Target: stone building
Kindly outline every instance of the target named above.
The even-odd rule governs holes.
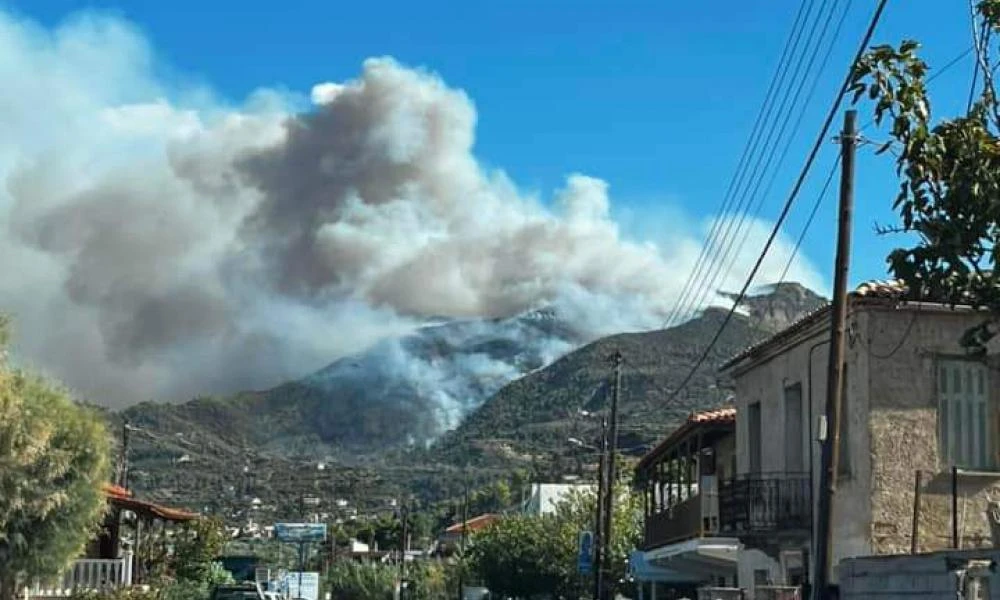
[[[916,476],[922,474],[917,550],[927,552],[952,545],[954,479],[958,545],[965,548],[991,545],[986,502],[1000,495],[1000,410],[1000,366],[995,339],[985,357],[974,358],[959,344],[964,332],[985,320],[983,314],[967,308],[906,301],[905,289],[896,284],[865,283],[850,296],[846,334],[845,381],[838,488],[834,498],[833,559],[906,552],[911,549]],[[739,583],[752,594],[757,585],[807,585],[812,579],[820,462],[820,438],[824,423],[830,315],[828,306],[812,313],[776,335],[740,353],[722,368],[735,378],[737,406],[736,443],[736,477],[720,485],[720,534],[740,538]]]

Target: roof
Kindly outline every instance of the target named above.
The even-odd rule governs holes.
[[[672,432],[669,436],[648,453],[640,459],[635,468],[639,470],[647,466],[666,451],[697,429],[718,426],[735,426],[736,416],[736,407],[726,406],[710,410],[691,413],[683,424]]]
[[[794,337],[829,315],[831,304],[827,304],[804,315],[784,329],[765,339],[744,349],[728,360],[719,369],[724,371],[730,369],[739,362],[763,350],[776,346],[782,342]],[[849,298],[852,305],[865,304],[885,304],[896,305],[913,299],[909,288],[902,280],[871,280],[861,284],[853,291],[849,293]]]
[[[497,514],[488,513],[471,518],[464,522],[464,528],[468,531],[478,531],[484,529],[496,521],[500,518]],[[459,522],[448,527],[445,531],[446,534],[454,534],[461,533],[463,529],[463,522]]]
[[[134,498],[132,492],[120,486],[113,484],[104,484],[101,489],[109,503],[118,508],[129,510],[134,512],[172,522],[185,522],[197,519],[201,515],[181,509],[173,508]]]

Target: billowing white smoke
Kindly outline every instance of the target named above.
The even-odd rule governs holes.
[[[91,400],[116,404],[265,386],[307,373],[337,358],[408,330],[431,316],[506,316],[543,304],[557,304],[591,334],[658,326],[696,258],[702,231],[670,231],[662,240],[667,248],[625,240],[609,214],[608,184],[592,177],[571,174],[552,207],[523,193],[501,172],[486,172],[473,155],[476,112],[469,98],[434,75],[383,58],[367,60],[357,80],[315,86],[311,110],[294,110],[299,99],[262,89],[240,107],[225,105],[206,90],[175,87],[154,77],[154,56],[143,39],[126,23],[111,17],[81,16],[50,32],[0,12],[0,77],[10,92],[0,104],[0,309],[15,316],[15,356],[60,378]],[[757,223],[741,265],[744,272],[767,227]],[[806,265],[793,270],[792,278],[817,286],[821,279]],[[767,268],[772,278],[787,257],[788,244],[781,244]]]

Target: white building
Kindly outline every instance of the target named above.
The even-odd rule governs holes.
[[[522,509],[523,514],[539,516],[555,513],[557,505],[568,498],[575,491],[582,492],[593,491],[595,487],[593,484],[548,484],[536,483],[531,485],[531,492]]]

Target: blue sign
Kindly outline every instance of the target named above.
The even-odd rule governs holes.
[[[578,551],[578,571],[583,574],[587,574],[591,573],[593,566],[593,534],[589,531],[582,531],[579,536]]]
[[[307,542],[322,542],[326,540],[327,528],[324,523],[275,523],[275,533],[276,537],[279,541],[304,543]]]

